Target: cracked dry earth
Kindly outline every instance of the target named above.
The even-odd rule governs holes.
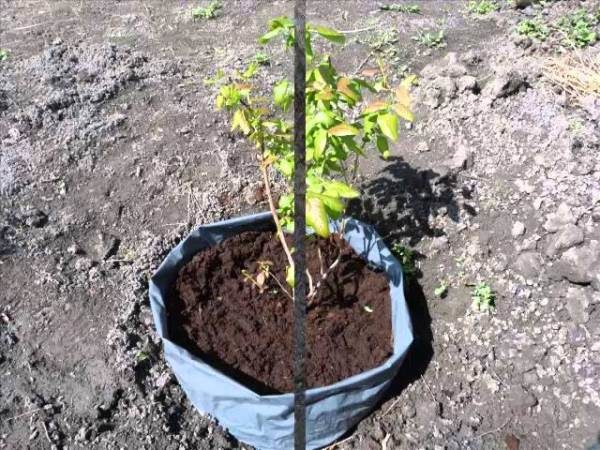
[[[256,50],[254,42],[270,17],[292,13],[292,2],[248,0],[226,1],[221,16],[211,21],[193,21],[190,16],[191,1],[74,1],[0,0],[0,47],[11,51],[0,67],[0,448],[66,448],[229,449],[245,447],[189,404],[163,360],[147,300],[147,280],[169,249],[195,225],[264,209],[251,150],[240,137],[229,134],[226,116],[213,113],[213,93],[202,82],[219,68],[240,70]],[[398,39],[383,49],[393,56],[391,78],[396,81],[405,70],[420,76],[413,93],[417,122],[403,133],[389,161],[370,160],[362,167],[364,200],[352,206],[352,214],[375,225],[389,243],[398,240],[417,249],[420,275],[407,292],[417,340],[391,391],[379,407],[336,447],[344,449],[581,449],[596,444],[600,430],[600,103],[592,97],[579,104],[545,78],[544,62],[554,48],[515,36],[516,22],[539,13],[550,19],[582,6],[594,10],[599,2],[564,0],[517,10],[507,4],[484,18],[473,18],[462,1],[420,1],[421,15],[380,12],[373,1],[308,1],[309,20],[356,32],[334,57],[346,72],[354,71],[372,50],[367,44],[379,31],[396,30]],[[496,292],[496,311],[490,315],[470,310],[472,283],[487,281]],[[273,47],[271,65],[259,73],[266,89],[291,68],[289,56]],[[412,39],[419,29],[445,28],[447,47],[428,50]],[[442,280],[450,286],[444,299],[433,294]],[[599,44],[584,51],[597,56]]]

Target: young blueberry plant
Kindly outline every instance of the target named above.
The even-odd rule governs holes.
[[[410,108],[409,88],[413,79],[408,79],[395,88],[391,88],[385,81],[372,84],[363,79],[340,73],[334,67],[329,55],[316,55],[312,47],[315,37],[342,45],[346,40],[343,34],[327,27],[308,24],[305,35],[307,68],[306,79],[306,161],[307,165],[306,222],[318,237],[330,238],[330,221],[341,219],[349,200],[359,197],[360,193],[353,185],[358,169],[359,159],[373,149],[386,159],[390,153],[390,142],[398,139],[400,118],[411,122],[414,118]],[[277,235],[287,257],[288,264],[286,281],[293,286],[293,267],[292,250],[286,242],[284,233],[293,230],[294,194],[292,189],[294,170],[293,125],[289,118],[289,109],[293,102],[293,83],[284,78],[275,84],[270,99],[255,93],[257,89],[252,80],[257,71],[248,69],[243,73],[236,73],[220,85],[216,101],[217,108],[227,110],[231,115],[231,129],[244,134],[255,147],[266,195],[275,224]],[[274,40],[282,40],[286,49],[293,48],[295,40],[293,21],[286,17],[279,17],[270,21],[267,33],[260,37],[259,44],[265,45]],[[309,300],[316,295],[317,289],[339,261],[339,256],[328,269],[322,269],[319,281],[314,283],[309,273]],[[284,180],[285,187],[277,201],[272,191],[272,170],[279,172]],[[366,104],[363,95],[367,90],[378,99]],[[261,270],[263,279],[274,271]]]

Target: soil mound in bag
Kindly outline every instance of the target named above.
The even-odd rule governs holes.
[[[157,331],[163,341],[166,358],[184,391],[198,410],[212,416],[233,435],[241,441],[264,450],[293,448],[293,393],[260,395],[197,357],[170,339],[165,305],[169,300],[180,269],[199,252],[239,233],[251,231],[270,231],[273,227],[271,213],[262,213],[200,227],[189,235],[169,253],[150,282],[150,300]],[[307,448],[314,449],[328,445],[341,436],[372,410],[396,374],[413,339],[409,315],[403,293],[402,269],[373,228],[349,218],[344,229],[344,238],[357,253],[385,272],[389,280],[393,342],[393,355],[379,366],[329,385],[310,389],[306,392]],[[331,224],[332,232],[337,229],[338,224]]]

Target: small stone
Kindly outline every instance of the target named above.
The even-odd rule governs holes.
[[[530,371],[523,374],[523,380],[526,385],[531,386],[532,386],[537,383],[539,379],[537,375],[534,371]]]
[[[542,270],[543,260],[540,255],[536,252],[526,252],[519,255],[514,263],[513,268],[525,278],[533,280],[538,279],[540,274]]]
[[[501,98],[507,97],[512,95],[527,87],[527,84],[524,76],[518,72],[512,71],[507,71],[509,72],[500,73],[487,85],[485,90],[488,96],[492,101]]]
[[[82,248],[76,243],[74,243],[68,247],[67,250],[70,254],[75,255],[82,254],[83,252]]]
[[[432,83],[434,87],[441,91],[443,98],[447,101],[452,99],[455,97],[457,90],[457,86],[454,80],[448,77],[442,77],[435,79],[433,83]]]
[[[553,241],[549,245],[546,251],[547,256],[554,257],[559,252],[570,248],[583,242],[584,240],[584,234],[582,229],[573,224],[569,224],[562,229],[555,237]]]
[[[600,243],[597,241],[592,241],[589,245],[582,247],[574,247],[564,252],[560,259],[553,267],[553,272],[560,278],[564,278],[573,283],[580,284],[589,284],[596,281],[597,277],[600,276]]]
[[[443,58],[444,62],[441,67],[441,73],[453,78],[460,77],[467,74],[467,70],[465,66],[460,62],[458,57],[455,52],[450,52]]]
[[[25,212],[21,216],[21,220],[26,226],[31,227],[38,228],[42,227],[47,223],[48,219],[47,215],[39,209],[34,208]]]
[[[515,238],[522,236],[525,232],[525,226],[522,222],[518,221],[514,223],[511,231],[511,235]]]
[[[455,152],[452,158],[448,164],[450,168],[462,170],[463,169],[470,169],[473,165],[474,159],[473,152],[464,145],[460,145]]]
[[[78,431],[75,437],[75,440],[79,442],[87,441],[89,437],[90,433],[90,431],[87,427],[83,426],[82,426]]]
[[[534,0],[512,0],[511,3],[513,8],[518,9],[522,9],[532,5],[533,1]]]
[[[477,94],[479,90],[479,86],[476,78],[472,76],[467,75],[460,78],[457,83],[458,91],[462,93],[462,92],[469,91]]]
[[[403,405],[401,409],[403,416],[410,419],[415,417],[416,415],[416,410],[414,405],[412,402],[408,402]]]
[[[509,405],[514,409],[522,411],[534,406],[537,404],[537,400],[534,395],[529,392],[521,386],[513,385],[509,391],[507,400]]]
[[[598,206],[596,206],[592,211],[592,218],[594,222],[600,223],[600,205]]]
[[[587,289],[579,287],[570,287],[567,292],[566,297],[566,308],[573,322],[577,324],[585,324],[589,319],[589,313],[588,308],[590,304],[590,297]]]
[[[243,190],[242,194],[246,203],[251,206],[259,203],[264,200],[264,189],[262,183],[255,183],[251,184],[248,184]]]
[[[448,248],[448,238],[445,236],[440,236],[433,238],[429,247],[433,250],[440,250]]]
[[[83,257],[79,258],[77,258],[74,265],[75,269],[79,271],[86,271],[90,269],[93,265],[93,263],[91,259]]]
[[[430,150],[428,143],[425,141],[421,141],[417,144],[416,148],[417,152],[422,153],[431,151]]]
[[[95,248],[100,259],[107,259],[111,256],[115,254],[119,246],[120,242],[116,237],[107,233],[101,232],[98,235],[99,241]]]
[[[546,217],[546,221],[543,225],[544,229],[549,232],[555,232],[561,229],[565,226],[569,224],[575,224],[577,219],[572,210],[570,206],[563,202],[560,204],[555,213],[550,214]]]

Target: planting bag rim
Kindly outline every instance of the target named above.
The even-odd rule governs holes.
[[[293,393],[261,395],[221,372],[169,339],[165,303],[181,268],[199,252],[243,231],[266,231],[274,229],[270,211],[231,219],[198,227],[171,250],[151,279],[149,285],[150,304],[157,332],[163,341],[165,357],[189,399],[200,412],[211,415],[233,435],[241,441],[263,450],[293,448]],[[306,390],[306,414],[307,448],[314,449],[328,445],[346,432],[372,410],[396,374],[413,340],[412,326],[403,291],[403,276],[401,266],[372,227],[347,217],[343,236],[357,253],[374,265],[384,270],[389,280],[392,311],[393,354],[379,366],[329,385]],[[330,222],[331,232],[340,232],[341,222]]]

